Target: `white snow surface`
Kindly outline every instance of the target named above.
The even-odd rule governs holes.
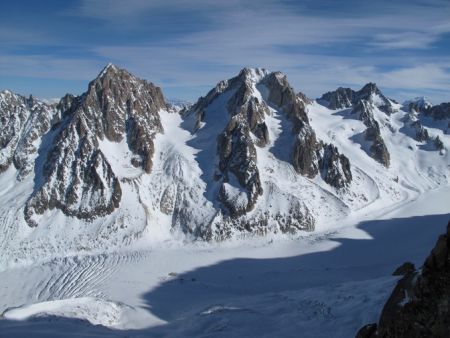
[[[450,217],[448,202],[450,188],[444,187],[423,194],[415,200],[389,212],[375,212],[358,221],[338,229],[283,239],[266,237],[219,243],[193,243],[178,247],[126,250],[105,254],[60,258],[47,262],[5,270],[0,275],[0,337],[61,337],[95,336],[100,337],[174,337],[243,337],[297,337],[300,331],[303,337],[352,337],[362,325],[376,321],[382,308],[398,278],[391,275],[392,271],[404,261],[411,261],[420,267]]]
[[[175,112],[160,111],[164,133],[156,135],[152,172],[148,174],[130,164],[133,156],[125,140],[119,143],[99,139],[99,147],[121,184],[122,196],[119,208],[107,216],[88,221],[66,216],[58,209],[48,211],[38,219],[39,226],[31,229],[24,220],[23,208],[37,183],[33,172],[20,182],[15,179],[17,173],[13,166],[0,175],[0,220],[3,225],[0,230],[0,270],[41,261],[47,261],[55,257],[114,251],[125,246],[136,247],[180,246],[197,232],[220,226],[224,219],[217,198],[220,182],[214,179],[218,165],[216,137],[228,123],[227,102],[237,88],[228,88],[225,80],[224,90],[206,109],[204,121],[198,130],[194,130],[195,119],[193,115],[184,118]],[[332,111],[314,102],[307,107],[311,125],[321,141],[333,143],[350,160],[353,178],[352,183],[345,189],[336,189],[325,183],[319,175],[312,180],[296,173],[290,160],[294,137],[290,132],[291,125],[282,112],[272,107],[265,119],[269,132],[269,145],[257,148],[257,163],[264,193],[259,197],[254,208],[241,218],[250,221],[266,220],[268,231],[284,237],[279,230],[284,218],[291,213],[293,208],[302,212],[307,209],[315,220],[316,232],[334,229],[376,210],[392,209],[415,198],[424,192],[448,185],[450,176],[450,136],[431,124],[426,125],[431,138],[438,136],[444,144],[444,151],[435,151],[431,142],[421,143],[415,141],[409,129],[408,113],[400,109],[389,116],[379,110],[372,102],[375,119],[379,122],[382,136],[391,155],[391,165],[387,169],[368,156],[362,134],[366,127],[346,110]],[[261,100],[266,100],[267,90],[261,80],[269,73],[265,70],[251,70],[248,80],[252,87],[252,95]],[[235,202],[246,205],[246,197],[239,185],[231,180],[225,188]],[[234,233],[235,239],[246,234]],[[46,148],[37,141],[36,147]]]
[[[219,224],[223,218],[214,201],[218,188],[213,178],[217,163],[215,137],[228,121],[225,105],[233,90],[223,92],[207,109],[204,122],[198,131],[193,132],[193,121],[174,112],[160,111],[164,133],[156,136],[152,172],[147,174],[131,165],[132,155],[126,144],[99,140],[100,148],[121,182],[122,196],[120,207],[110,215],[88,222],[66,216],[56,208],[43,214],[38,228],[30,228],[23,218],[23,206],[35,187],[33,174],[18,183],[13,165],[0,176],[0,332],[0,337],[52,337],[69,336],[188,337],[297,336],[300,331],[303,337],[352,337],[363,324],[375,322],[397,279],[390,274],[399,265],[408,259],[420,266],[450,217],[450,136],[431,123],[425,124],[431,137],[439,136],[446,148],[441,152],[435,151],[430,144],[415,141],[408,129],[408,113],[400,109],[388,116],[374,107],[374,116],[380,125],[382,136],[391,155],[391,165],[387,169],[367,155],[361,135],[366,127],[346,109],[333,111],[314,102],[307,107],[310,122],[319,139],[333,144],[350,160],[353,180],[348,188],[338,190],[331,187],[318,176],[312,180],[297,174],[289,161],[292,137],[286,133],[288,122],[282,113],[272,108],[265,121],[269,130],[270,143],[263,148],[257,147],[258,166],[264,191],[253,210],[244,217],[267,217],[271,231],[264,237],[243,237],[236,234],[230,242],[206,243],[195,241],[182,231],[183,226],[191,231]],[[316,220],[315,233],[280,234],[275,215],[288,214],[293,203],[308,208]],[[260,82],[266,72],[254,70],[252,74],[253,94],[260,99],[266,98],[266,90]],[[238,185],[230,181],[227,189],[240,203],[245,203]]]

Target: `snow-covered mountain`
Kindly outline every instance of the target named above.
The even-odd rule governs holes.
[[[100,251],[135,243],[161,242],[170,239],[224,239],[243,235],[321,230],[345,223],[345,219],[371,210],[387,208],[410,199],[422,192],[450,182],[450,166],[449,104],[432,106],[417,99],[401,105],[386,97],[375,84],[369,83],[358,91],[343,87],[325,94],[316,101],[294,91],[283,73],[244,68],[235,78],[223,81],[192,105],[167,104],[159,88],[113,65],[109,65],[89,84],[87,92],[78,97],[67,95],[57,103],[48,103],[3,91],[0,96],[0,266],[74,253]]]

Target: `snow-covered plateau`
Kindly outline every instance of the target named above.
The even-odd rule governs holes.
[[[406,260],[420,266],[450,218],[450,104],[433,105],[421,97],[399,104],[385,95],[371,82],[358,91],[341,87],[313,101],[290,86],[284,73],[244,68],[236,77],[223,81],[193,104],[165,101],[160,88],[109,64],[78,98],[68,94],[57,103],[28,98],[6,91],[0,92],[0,337],[295,337],[353,337],[361,326],[375,321],[398,278],[391,273]]]

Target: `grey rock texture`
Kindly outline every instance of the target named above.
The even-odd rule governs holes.
[[[375,83],[368,83],[358,91],[353,91],[352,89],[339,87],[337,90],[328,92],[322,95],[322,97],[318,99],[319,102],[331,109],[338,109],[349,108],[356,105],[363,100],[375,104],[379,109],[387,114],[391,114],[394,110],[391,102],[388,98],[384,96]]]
[[[440,136],[436,136],[433,141],[434,145],[436,149],[436,150],[440,151],[444,149],[444,145],[442,141],[439,137]]]
[[[428,109],[432,107],[432,104],[424,97],[418,97],[411,100],[409,100],[403,103],[403,109],[407,111],[413,113],[422,113],[426,111]]]
[[[339,153],[337,147],[331,144],[325,144],[322,148],[320,157],[319,162],[319,166],[321,175],[325,182],[336,188],[343,188],[349,185],[352,179],[351,168],[349,159],[344,155]]]
[[[371,143],[369,151],[371,157],[386,167],[389,167],[390,161],[390,154],[382,137],[380,129],[379,124],[374,118],[370,103],[366,100],[362,100],[352,109],[352,114],[357,114],[359,118],[364,124],[367,128],[364,134],[365,140]]]
[[[313,102],[302,93],[296,93],[289,83],[285,75],[279,72],[269,73],[261,69],[254,70],[245,68],[237,76],[229,80],[222,81],[204,97],[200,98],[188,111],[182,112],[185,118],[193,121],[191,127],[194,134],[202,132],[203,125],[208,121],[208,114],[212,113],[209,108],[214,106],[214,114],[227,114],[223,126],[216,139],[218,164],[215,179],[219,186],[216,197],[220,204],[224,215],[229,217],[218,230],[220,237],[226,237],[229,230],[226,225],[228,221],[233,229],[263,233],[267,230],[268,222],[264,218],[249,220],[246,216],[252,211],[263,194],[263,186],[258,166],[257,147],[267,147],[271,141],[266,121],[272,110],[279,112],[286,120],[283,132],[289,139],[290,148],[283,149],[298,174],[313,178],[322,172],[325,182],[339,189],[351,183],[350,163],[346,157],[338,153],[337,148],[321,144],[309,123],[306,106]],[[296,197],[292,196],[289,215],[277,215],[281,231],[288,232],[299,230],[312,230],[314,226],[314,219],[307,209]],[[216,102],[221,102],[219,109]],[[215,237],[218,233],[209,235]]]
[[[318,152],[320,148],[319,142],[317,141],[315,133],[309,124],[305,124],[298,132],[296,140],[294,144],[293,155],[292,162],[294,167],[297,172],[301,174],[310,178],[314,178],[318,174],[319,170],[319,161]]]
[[[381,135],[379,124],[376,120],[373,113],[373,109],[376,108],[388,115],[392,114],[395,110],[393,102],[383,95],[375,83],[368,83],[358,91],[354,91],[349,88],[344,88],[340,87],[336,90],[325,94],[317,101],[331,109],[336,109],[351,108],[351,114],[353,114],[365,124],[367,128],[364,136],[366,141],[369,141],[371,144],[368,150],[369,155],[387,168],[390,164],[390,155],[385,143]]]
[[[383,94],[376,85],[375,83],[368,83],[360,90],[355,93],[355,103],[364,100],[373,104],[380,110],[385,113],[389,115],[395,111],[391,101],[385,96]]]
[[[416,134],[415,135],[415,139],[420,142],[425,142],[429,140],[430,138],[427,129],[419,122],[421,121],[413,121],[415,122],[411,123],[411,127],[415,130]]]
[[[34,227],[46,221],[47,211],[57,209],[70,218],[91,221],[105,216],[105,222],[113,222],[130,214],[113,213],[120,205],[126,193],[138,191],[137,199],[145,215],[150,215],[153,207],[172,218],[172,226],[197,237],[224,239],[236,230],[262,234],[268,231],[294,232],[298,230],[313,230],[316,216],[309,210],[306,202],[293,191],[285,191],[278,185],[266,163],[258,163],[258,153],[264,148],[264,155],[282,168],[291,163],[295,182],[306,182],[317,177],[336,189],[346,188],[352,180],[350,162],[333,144],[323,144],[317,137],[309,122],[308,105],[314,103],[305,95],[294,91],[284,74],[278,72],[270,73],[261,69],[244,69],[234,78],[221,82],[196,104],[177,107],[167,105],[159,88],[113,65],[108,65],[89,85],[85,93],[77,97],[67,94],[58,103],[50,104],[35,99],[22,97],[6,91],[1,93],[0,128],[0,172],[14,166],[17,170],[17,179],[29,179],[33,190],[22,208],[27,225]],[[158,174],[152,170],[155,150],[154,140],[157,134],[164,132],[159,112],[166,114],[180,114],[192,134],[186,145],[203,156],[197,167],[188,157],[186,149],[158,149],[157,159],[165,162],[169,158],[174,171],[173,175],[158,166]],[[151,177],[166,177],[170,176],[168,185],[140,194],[140,184]],[[191,143],[207,123],[213,122],[198,144]],[[185,173],[202,172],[193,185],[185,180]],[[194,216],[194,203],[203,203],[205,211]],[[116,158],[113,153],[117,150],[126,154],[123,158]],[[274,133],[278,138],[270,140]],[[264,183],[261,171],[264,167]]]
[[[319,143],[316,138],[316,134],[309,124],[309,121],[306,110],[306,106],[310,101],[303,94],[297,95],[289,84],[285,75],[279,72],[275,72],[268,75],[263,81],[268,90],[268,102],[284,113],[292,125],[292,132],[295,136],[294,146],[292,153],[292,163],[296,171],[301,174],[310,178],[315,177],[318,173],[318,160],[317,153],[319,149]]]
[[[402,279],[400,279],[383,309],[378,324],[371,324],[364,327],[357,334],[356,338],[372,338],[379,337],[388,338],[392,337],[401,338],[450,337],[450,331],[450,221],[446,233],[440,236],[435,246],[425,261],[421,271],[416,271],[410,268],[406,270]]]
[[[21,180],[29,174],[34,169],[34,160],[37,155],[38,145],[42,136],[48,132],[53,124],[59,120],[62,106],[58,105],[50,105],[35,99],[31,96],[27,98],[7,91],[0,92],[0,173],[6,170],[12,163],[18,171],[17,179]]]
[[[339,87],[337,90],[328,92],[322,95],[322,97],[318,100],[331,109],[339,109],[348,108],[352,106],[355,102],[355,93],[352,89],[348,88]]]
[[[119,206],[122,193],[119,180],[99,147],[98,140],[106,139],[112,142],[119,142],[126,139],[129,148],[135,155],[132,164],[148,173],[151,169],[154,149],[153,140],[155,134],[163,131],[158,113],[159,109],[166,108],[160,89],[152,84],[134,77],[126,71],[109,64],[95,80],[89,84],[88,91],[76,100],[66,97],[60,102],[60,106],[68,108],[63,114],[62,120],[53,132],[47,158],[43,162],[42,168],[37,168],[38,179],[33,193],[26,204],[25,217],[30,225],[36,225],[35,216],[41,215],[48,209],[58,208],[63,211],[66,215],[88,220],[109,214]]]
[[[234,218],[240,216],[253,209],[258,197],[263,193],[257,162],[255,146],[265,147],[269,140],[268,130],[263,117],[270,111],[265,102],[253,96],[252,85],[252,70],[244,68],[237,77],[221,82],[203,98],[194,105],[189,113],[196,115],[195,131],[199,128],[200,124],[204,120],[207,108],[219,95],[228,90],[233,92],[226,104],[229,120],[223,131],[217,136],[217,151],[219,159],[218,167],[220,171],[220,178],[222,182],[218,195],[219,201],[223,204],[225,212],[230,214]],[[240,197],[238,201],[236,196],[227,189],[230,185],[235,186],[236,184],[245,191],[246,199]]]
[[[264,78],[262,82],[268,89],[268,93],[267,100],[269,104],[273,105],[282,111],[292,123],[294,132],[299,132],[303,126],[309,124],[308,117],[306,111],[306,97],[303,95],[297,95],[289,83],[286,76],[279,72],[273,72]]]
[[[435,120],[439,120],[450,119],[450,102],[446,102],[448,103],[442,103],[438,105],[433,106],[425,110],[424,111],[425,115],[430,116]]]

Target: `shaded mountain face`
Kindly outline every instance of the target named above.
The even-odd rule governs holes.
[[[394,337],[450,337],[450,331],[450,225],[449,221],[446,233],[440,236],[435,246],[425,261],[421,271],[416,271],[412,263],[406,263],[396,273],[404,276],[400,279],[383,309],[378,323],[365,326],[357,333],[357,338]]]
[[[351,108],[351,114],[356,118],[362,121],[367,128],[364,134],[364,139],[370,143],[368,152],[371,157],[386,167],[390,166],[390,154],[381,134],[379,123],[375,117],[376,110],[381,112],[389,116],[396,111],[394,103],[385,96],[374,83],[368,83],[358,91],[354,91],[349,88],[339,88],[336,90],[325,94],[317,101],[331,109],[338,109]]]
[[[30,144],[40,138],[45,147],[36,162],[34,192],[25,205],[25,217],[29,225],[36,226],[39,222],[39,217],[47,211],[57,207],[67,215],[83,219],[90,219],[108,214],[118,207],[121,199],[121,189],[118,175],[112,168],[98,142],[103,140],[114,143],[125,142],[133,155],[130,164],[146,173],[151,172],[154,149],[153,140],[155,134],[163,131],[157,111],[166,108],[161,91],[152,84],[134,77],[124,70],[108,65],[90,85],[87,92],[77,99],[66,95],[57,106],[49,106],[22,100],[11,101],[11,110],[20,112],[14,115],[17,120],[7,119],[16,129],[2,137],[8,137],[9,134],[18,135],[20,130],[24,129],[23,141],[16,141],[20,148],[14,152],[14,162],[29,173],[28,154],[37,151],[30,148]],[[21,147],[28,150],[21,160]],[[27,130],[26,123],[33,127]]]
[[[424,97],[417,97],[410,100],[405,101],[403,104],[404,109],[410,112],[417,112],[415,113],[423,112],[428,109],[432,107],[432,103],[429,101]]]
[[[423,110],[424,114],[430,116],[435,120],[450,120],[450,102],[446,102],[448,103],[441,103],[441,104],[430,107],[426,108],[428,109]]]

